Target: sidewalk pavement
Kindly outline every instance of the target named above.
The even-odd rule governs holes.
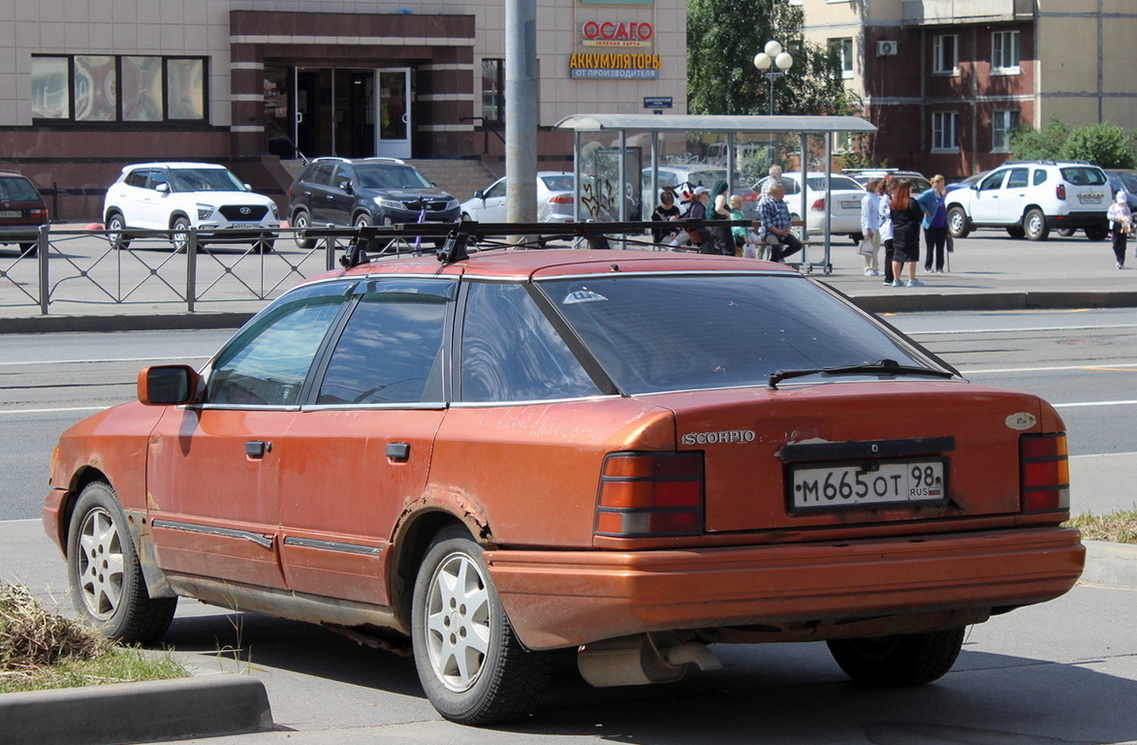
[[[1011,238],[1002,231],[978,230],[970,238],[955,241],[956,250],[949,255],[945,274],[925,273],[920,263],[917,274],[924,287],[884,287],[879,276],[865,276],[861,257],[848,240],[834,240],[828,262],[833,272],[824,274],[825,257],[822,246],[807,246],[807,253],[790,259],[807,262],[801,269],[846,294],[864,309],[879,313],[956,310],[989,311],[1052,308],[1137,307],[1137,259],[1130,255],[1128,268],[1118,271],[1108,241],[1091,242],[1081,235],[1068,238],[1053,235],[1049,241],[1035,242]],[[201,310],[189,313],[183,302],[111,304],[93,285],[72,301],[53,303],[47,316],[41,315],[38,306],[0,287],[0,333],[237,327],[267,303],[255,300],[200,303]]]

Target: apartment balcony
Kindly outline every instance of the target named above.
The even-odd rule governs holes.
[[[903,0],[903,20],[905,25],[940,25],[1019,21],[1030,20],[1035,17],[1034,4],[1033,0]]]

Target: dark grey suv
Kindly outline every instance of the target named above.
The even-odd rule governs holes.
[[[453,196],[438,189],[412,166],[398,159],[386,158],[349,159],[325,157],[311,161],[290,188],[288,212],[292,227],[297,229],[296,240],[301,247],[309,248],[315,242],[302,231],[312,226],[362,226],[407,223],[457,221],[460,216],[459,204]]]

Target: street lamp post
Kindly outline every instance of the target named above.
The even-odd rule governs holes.
[[[753,62],[758,71],[769,80],[770,90],[770,116],[775,115],[775,81],[786,74],[793,64],[793,57],[784,50],[780,42],[771,40],[764,46],[764,51],[755,55]]]

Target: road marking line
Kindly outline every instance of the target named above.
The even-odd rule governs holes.
[[[1010,328],[969,329],[947,330],[903,331],[908,336],[996,333],[1017,333],[1051,331],[1082,331],[1089,330],[1137,328],[1137,324],[1127,323],[1129,324],[1103,324],[1079,326],[1024,327]]]
[[[1137,363],[1118,363],[1110,366],[1110,368],[1098,368],[1084,365],[1039,367],[1027,368],[1026,367],[970,370],[961,370],[961,374],[968,375],[1002,373],[1045,372],[1076,370],[1088,370],[1111,369],[1119,370],[1123,369],[1137,368]]]
[[[106,406],[90,407],[75,407],[53,408],[29,409],[4,409],[0,410],[0,414],[29,414],[52,413],[82,412],[99,411],[104,410],[115,404]]]
[[[154,362],[204,359],[208,359],[208,355],[196,356],[145,357],[129,358],[99,359],[44,360],[12,361],[0,362],[0,366],[39,365],[90,364],[128,362]]]
[[[1064,403],[1051,405],[1057,408],[1092,407],[1114,406],[1137,405],[1137,400],[1121,400],[1117,401],[1081,402]]]

